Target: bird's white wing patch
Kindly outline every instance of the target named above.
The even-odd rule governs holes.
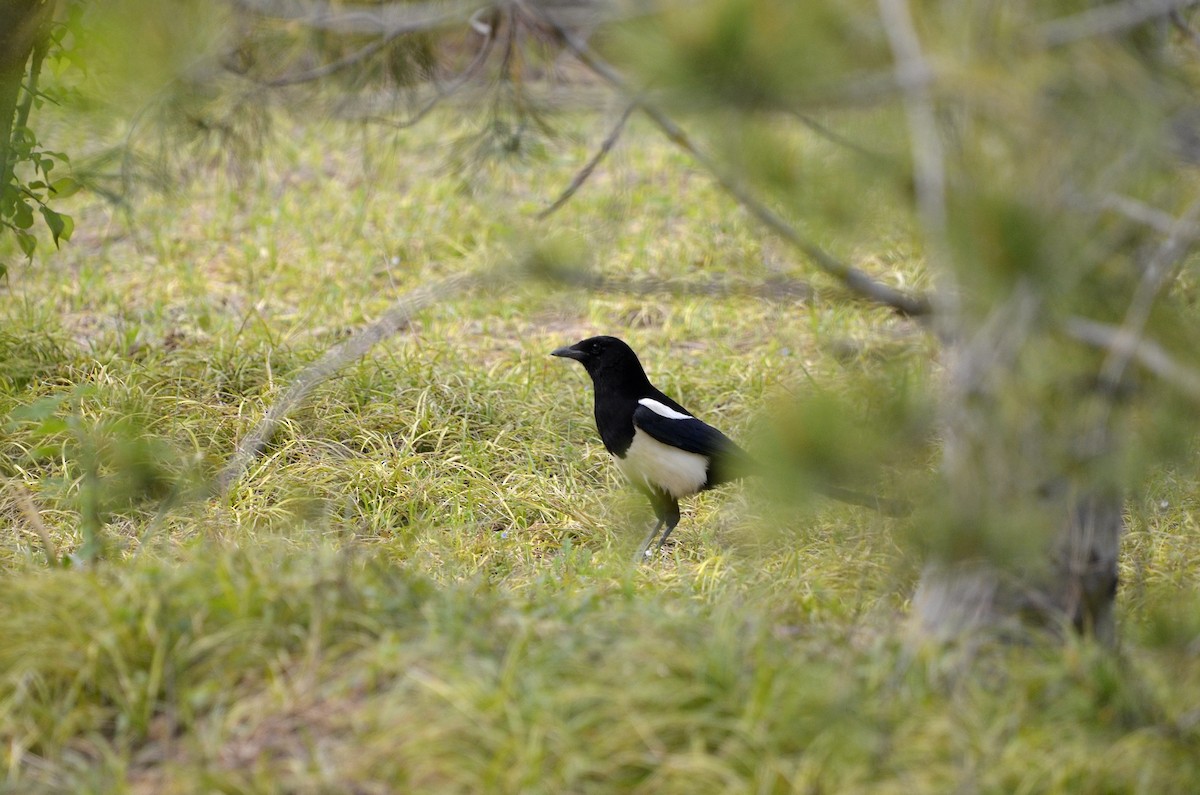
[[[641,405],[649,409],[660,416],[672,419],[694,419],[690,415],[675,410],[658,401],[651,398],[642,398],[637,402]]]
[[[635,429],[634,439],[624,456],[615,459],[618,466],[625,476],[637,485],[643,484],[659,490],[664,490],[677,499],[691,495],[701,490],[708,481],[708,457],[685,451],[660,442],[639,429]],[[642,400],[643,405],[652,403],[670,412],[670,409],[653,400]],[[682,418],[688,416],[672,412]],[[646,406],[654,410],[655,406]]]

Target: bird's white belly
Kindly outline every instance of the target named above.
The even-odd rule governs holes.
[[[662,443],[636,428],[634,438],[623,459],[616,456],[615,461],[624,475],[638,486],[644,484],[650,487],[664,490],[677,499],[699,492],[707,481],[708,460],[705,456],[681,450]]]

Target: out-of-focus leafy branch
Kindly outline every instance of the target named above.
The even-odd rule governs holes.
[[[26,256],[32,256],[38,242],[34,233],[35,213],[40,214],[56,245],[70,237],[74,228],[73,218],[50,207],[52,201],[75,192],[79,187],[72,177],[51,173],[58,166],[70,165],[66,153],[44,149],[30,125],[31,111],[53,98],[39,88],[39,78],[46,60],[61,57],[65,50],[66,27],[55,20],[56,0],[20,0],[5,4],[0,11],[0,226],[15,236],[19,246]]]
[[[550,28],[560,37],[579,60],[598,76],[623,94],[640,110],[675,144],[686,151],[716,179],[718,183],[758,220],[800,251],[821,270],[837,279],[853,292],[867,299],[892,308],[905,315],[920,316],[928,314],[931,308],[927,299],[919,296],[914,297],[871,278],[868,274],[841,261],[801,234],[798,230],[760,200],[738,179],[721,168],[718,163],[699,148],[681,127],[660,108],[632,90],[618,72],[572,31],[541,8],[537,9]]]

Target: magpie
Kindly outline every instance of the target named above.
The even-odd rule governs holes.
[[[756,468],[751,457],[722,432],[700,420],[651,384],[635,352],[625,342],[613,336],[597,336],[554,350],[551,355],[576,360],[582,364],[593,381],[595,420],[602,442],[626,478],[649,498],[658,522],[640,546],[634,561],[644,559],[660,528],[664,528],[655,550],[660,549],[680,520],[679,500],[751,473]]]
[[[639,547],[634,562],[644,559],[660,528],[664,528],[655,550],[660,549],[680,520],[679,500],[762,470],[753,458],[721,431],[703,422],[651,384],[635,352],[623,341],[613,336],[597,336],[551,351],[551,355],[580,361],[593,381],[595,422],[603,443],[626,478],[649,498],[658,522]],[[831,483],[818,484],[819,491],[842,502],[868,507],[890,516],[905,516],[913,510],[907,501],[869,495]]]

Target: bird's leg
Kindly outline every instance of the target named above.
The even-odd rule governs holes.
[[[666,528],[658,542],[655,548],[656,554],[663,546],[668,537],[674,529],[678,522],[678,517],[676,517],[674,522],[671,522],[666,525]]]
[[[655,552],[661,549],[668,537],[680,521],[680,513],[678,501],[672,500],[664,517],[660,524],[665,523],[665,530],[656,547]]]
[[[660,518],[650,532],[639,546],[633,560],[634,563],[641,563],[649,553],[649,546],[657,536],[659,530],[663,525],[666,519]]]

